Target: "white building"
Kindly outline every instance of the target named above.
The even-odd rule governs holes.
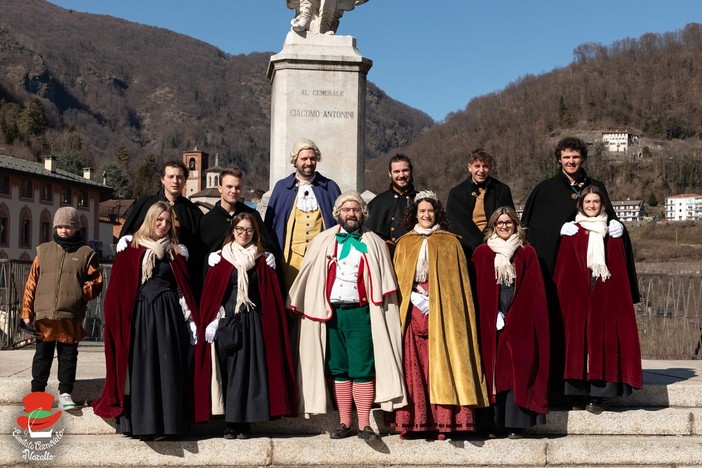
[[[627,152],[629,145],[638,137],[626,131],[613,131],[611,132],[602,132],[602,141],[606,150],[610,152]]]
[[[98,215],[100,199],[106,197],[112,190],[103,184],[91,180],[91,169],[84,169],[83,177],[56,168],[56,160],[50,156],[46,158],[44,164],[0,154],[0,258],[20,260],[32,260],[36,254],[36,247],[41,243],[51,240],[53,233],[53,217],[58,207],[73,206],[79,211],[83,239],[87,242],[101,241],[101,231]]]
[[[629,222],[643,219],[645,213],[642,200],[632,200],[628,199],[623,201],[612,201],[613,208],[618,218],[623,222]]]
[[[702,195],[698,194],[682,194],[678,195],[667,197],[665,202],[666,212],[666,219],[670,221],[698,220],[702,219]]]

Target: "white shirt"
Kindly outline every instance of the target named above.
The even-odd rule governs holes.
[[[330,299],[330,303],[350,303],[359,302],[358,283],[358,277],[361,259],[362,259],[361,253],[352,246],[348,255],[342,260],[337,260],[336,276],[331,290]],[[337,252],[341,251],[341,244],[337,244]]]

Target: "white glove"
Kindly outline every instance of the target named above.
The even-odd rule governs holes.
[[[116,248],[116,252],[118,253],[123,251],[128,247],[129,243],[133,240],[133,236],[131,235],[126,235],[122,237],[121,237],[118,242]]]
[[[186,261],[188,260],[189,256],[189,251],[187,247],[183,244],[179,244],[178,246],[180,250],[180,255],[184,257]]]
[[[265,252],[264,254],[266,258],[266,263],[270,268],[275,269],[276,267],[276,263],[275,258],[273,254],[269,252]]]
[[[578,228],[575,222],[566,222],[562,227],[560,231],[560,235],[563,236],[572,236],[578,233]]]
[[[193,321],[189,321],[188,324],[189,324],[190,338],[190,342],[191,346],[193,346],[197,344],[197,329],[196,325]]]
[[[205,338],[206,342],[211,343],[213,343],[218,326],[219,322],[219,318],[215,318],[211,323],[207,325],[205,332]]]
[[[429,303],[428,296],[412,291],[410,296],[410,300],[412,304],[420,310],[424,315],[428,315],[429,311]]]
[[[184,297],[180,297],[179,299],[179,303],[181,307],[184,316],[184,320],[189,320],[189,319],[191,315],[191,311]]]
[[[502,311],[498,311],[496,323],[496,328],[498,331],[504,328],[505,324],[505,316]]]
[[[622,236],[624,232],[624,227],[622,223],[612,218],[609,223],[608,234],[613,238],[618,238]]]
[[[221,261],[221,257],[220,252],[222,251],[216,251],[218,252],[213,252],[209,254],[208,260],[208,264],[211,268],[217,264]]]

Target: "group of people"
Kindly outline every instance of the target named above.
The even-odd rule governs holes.
[[[467,179],[450,191],[446,211],[434,191],[414,189],[412,161],[398,153],[389,162],[390,188],[367,204],[356,191],[341,192],[337,184],[316,171],[322,155],[315,143],[303,137],[294,143],[289,159],[295,171],[274,186],[264,218],[239,200],[243,176],[239,169],[226,169],[220,176],[220,201],[205,215],[181,193],[189,171],[179,160],[164,164],[160,194],[137,203],[125,222],[104,303],[106,378],[101,396],[92,403],[96,414],[117,420],[118,432],[148,440],[186,434],[191,421],[202,422],[223,414],[226,438],[250,438],[251,424],[284,416],[323,414],[335,405],[340,422],[329,434],[335,440],[357,435],[366,441],[378,438],[370,423],[371,408],[378,405],[402,438],[427,437],[442,439],[456,431],[483,431],[486,435],[520,437],[524,428],[543,423],[550,403],[563,401],[599,414],[606,400],[642,387],[641,361],[633,305],[639,299],[627,230],[616,219],[603,184],[588,177],[582,167],[588,148],[579,138],[564,138],[555,149],[559,172],[533,189],[520,221],[508,186],[490,176],[495,160],[485,149],[470,154]],[[84,257],[82,304],[89,299],[86,287],[100,281]],[[43,322],[25,298],[22,317]],[[32,383],[33,390],[46,385],[41,363]]]

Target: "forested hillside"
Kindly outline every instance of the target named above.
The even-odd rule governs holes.
[[[270,83],[264,74],[272,51],[233,56],[195,39],[163,29],[135,24],[112,17],[71,12],[42,0],[3,0],[0,16],[0,151],[33,160],[53,153],[68,169],[91,165],[100,173],[105,169],[121,197],[129,187],[150,192],[153,169],[161,159],[176,157],[195,146],[220,158],[220,165],[239,164],[249,175],[249,185],[267,186],[270,118]],[[574,50],[572,64],[538,76],[525,75],[500,91],[473,99],[464,110],[448,116],[443,124],[435,125],[427,115],[396,101],[369,82],[366,143],[367,172],[366,187],[377,192],[386,188],[387,159],[398,150],[413,158],[418,187],[436,189],[442,197],[465,176],[466,155],[475,148],[484,147],[497,156],[496,176],[511,185],[516,203],[522,203],[535,183],[557,170],[552,148],[560,137],[573,134],[592,144],[586,169],[607,184],[613,199],[632,198],[661,203],[667,195],[686,192],[702,192],[702,25],[693,22],[679,31],[623,39],[611,44],[582,44]],[[628,153],[608,153],[602,143],[602,132],[627,131],[639,137]]]
[[[702,24],[690,24],[679,31],[662,34],[647,34],[637,39],[627,38],[608,45],[584,44],[575,49],[573,62],[569,66],[538,76],[524,76],[498,92],[473,99],[463,112],[457,112],[410,144],[398,149],[413,158],[418,187],[437,189],[444,198],[448,189],[466,177],[466,157],[474,148],[484,147],[498,158],[497,177],[511,185],[516,203],[524,202],[535,183],[556,171],[553,149],[557,140],[566,135],[580,136],[592,144],[586,167],[591,174],[606,183],[613,198],[654,199],[662,202],[667,195],[691,191],[702,192]],[[602,144],[602,131],[626,130],[641,137],[628,153],[607,153]],[[367,178],[369,188],[383,188],[386,176],[387,156],[371,163],[372,171]]]
[[[56,155],[64,168],[79,171],[85,165],[91,165],[100,175],[105,169],[119,196],[127,196],[130,188],[134,188],[136,196],[153,190],[153,172],[159,161],[179,157],[183,151],[196,147],[213,155],[218,154],[220,165],[238,164],[247,173],[249,186],[268,186],[270,114],[270,83],[265,74],[272,51],[233,56],[198,40],[163,29],[136,24],[109,16],[85,14],[63,9],[43,0],[2,0],[0,7],[0,151],[28,159],[39,159],[49,154]],[[372,83],[368,83],[366,156],[370,159],[411,141],[434,123],[429,116],[394,100]]]

